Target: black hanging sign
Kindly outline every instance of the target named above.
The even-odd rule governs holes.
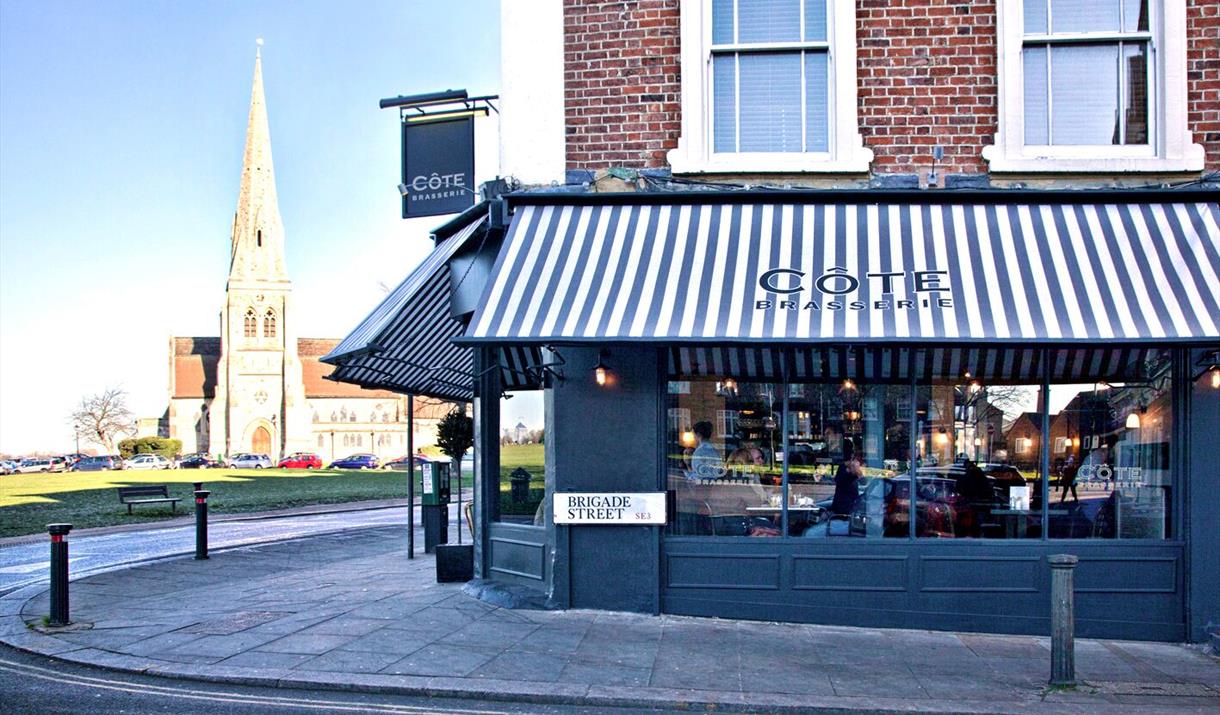
[[[455,119],[442,119],[427,121],[403,121],[402,157],[403,177],[403,218],[431,216],[461,212],[474,204],[474,117],[466,116]]]

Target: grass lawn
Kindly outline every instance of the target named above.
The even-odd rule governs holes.
[[[174,516],[167,505],[136,506],[131,517],[118,499],[115,487],[144,484],[166,484],[171,496],[184,499],[178,505],[177,515],[193,514],[192,481],[202,481],[210,492],[209,510],[216,514],[264,511],[309,505],[406,497],[406,473],[401,471],[331,470],[217,470],[150,470],[12,475],[0,476],[0,538],[43,532],[47,523],[66,522],[82,528],[164,520]],[[464,487],[470,495],[468,476]]]

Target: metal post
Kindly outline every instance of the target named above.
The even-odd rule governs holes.
[[[196,533],[195,560],[208,560],[208,545],[207,524],[208,516],[207,501],[210,491],[204,490],[198,490],[194,491],[196,510]]]
[[[1066,554],[1048,555],[1048,561],[1051,568],[1051,673],[1050,684],[1056,686],[1072,686],[1076,685],[1074,655],[1074,621],[1073,572],[1078,562],[1077,556]]]
[[[50,535],[50,603],[49,626],[64,626],[69,625],[68,544],[65,538],[73,527],[70,523],[47,524],[47,529]]]
[[[414,503],[415,497],[414,492],[415,470],[416,466],[414,456],[413,434],[414,430],[414,394],[407,394],[408,428],[407,443],[408,451],[408,481],[407,485],[408,503],[407,525],[408,529],[407,539],[408,545],[408,558],[413,559],[415,555],[414,550]]]
[[[197,492],[203,489],[203,482],[193,482],[193,492]]]

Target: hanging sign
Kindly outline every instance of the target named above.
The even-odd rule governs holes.
[[[402,125],[403,217],[408,218],[458,213],[473,205],[476,194],[474,190],[474,117],[466,116],[461,118],[424,121],[404,121]]]
[[[666,494],[662,492],[652,493],[556,493],[553,500],[554,524],[615,525],[664,525],[666,521]]]

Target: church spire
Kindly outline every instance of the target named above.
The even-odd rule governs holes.
[[[253,281],[287,281],[283,252],[284,229],[279,212],[262,75],[260,38],[256,52],[253,81],[238,202],[232,232],[230,283]]]

